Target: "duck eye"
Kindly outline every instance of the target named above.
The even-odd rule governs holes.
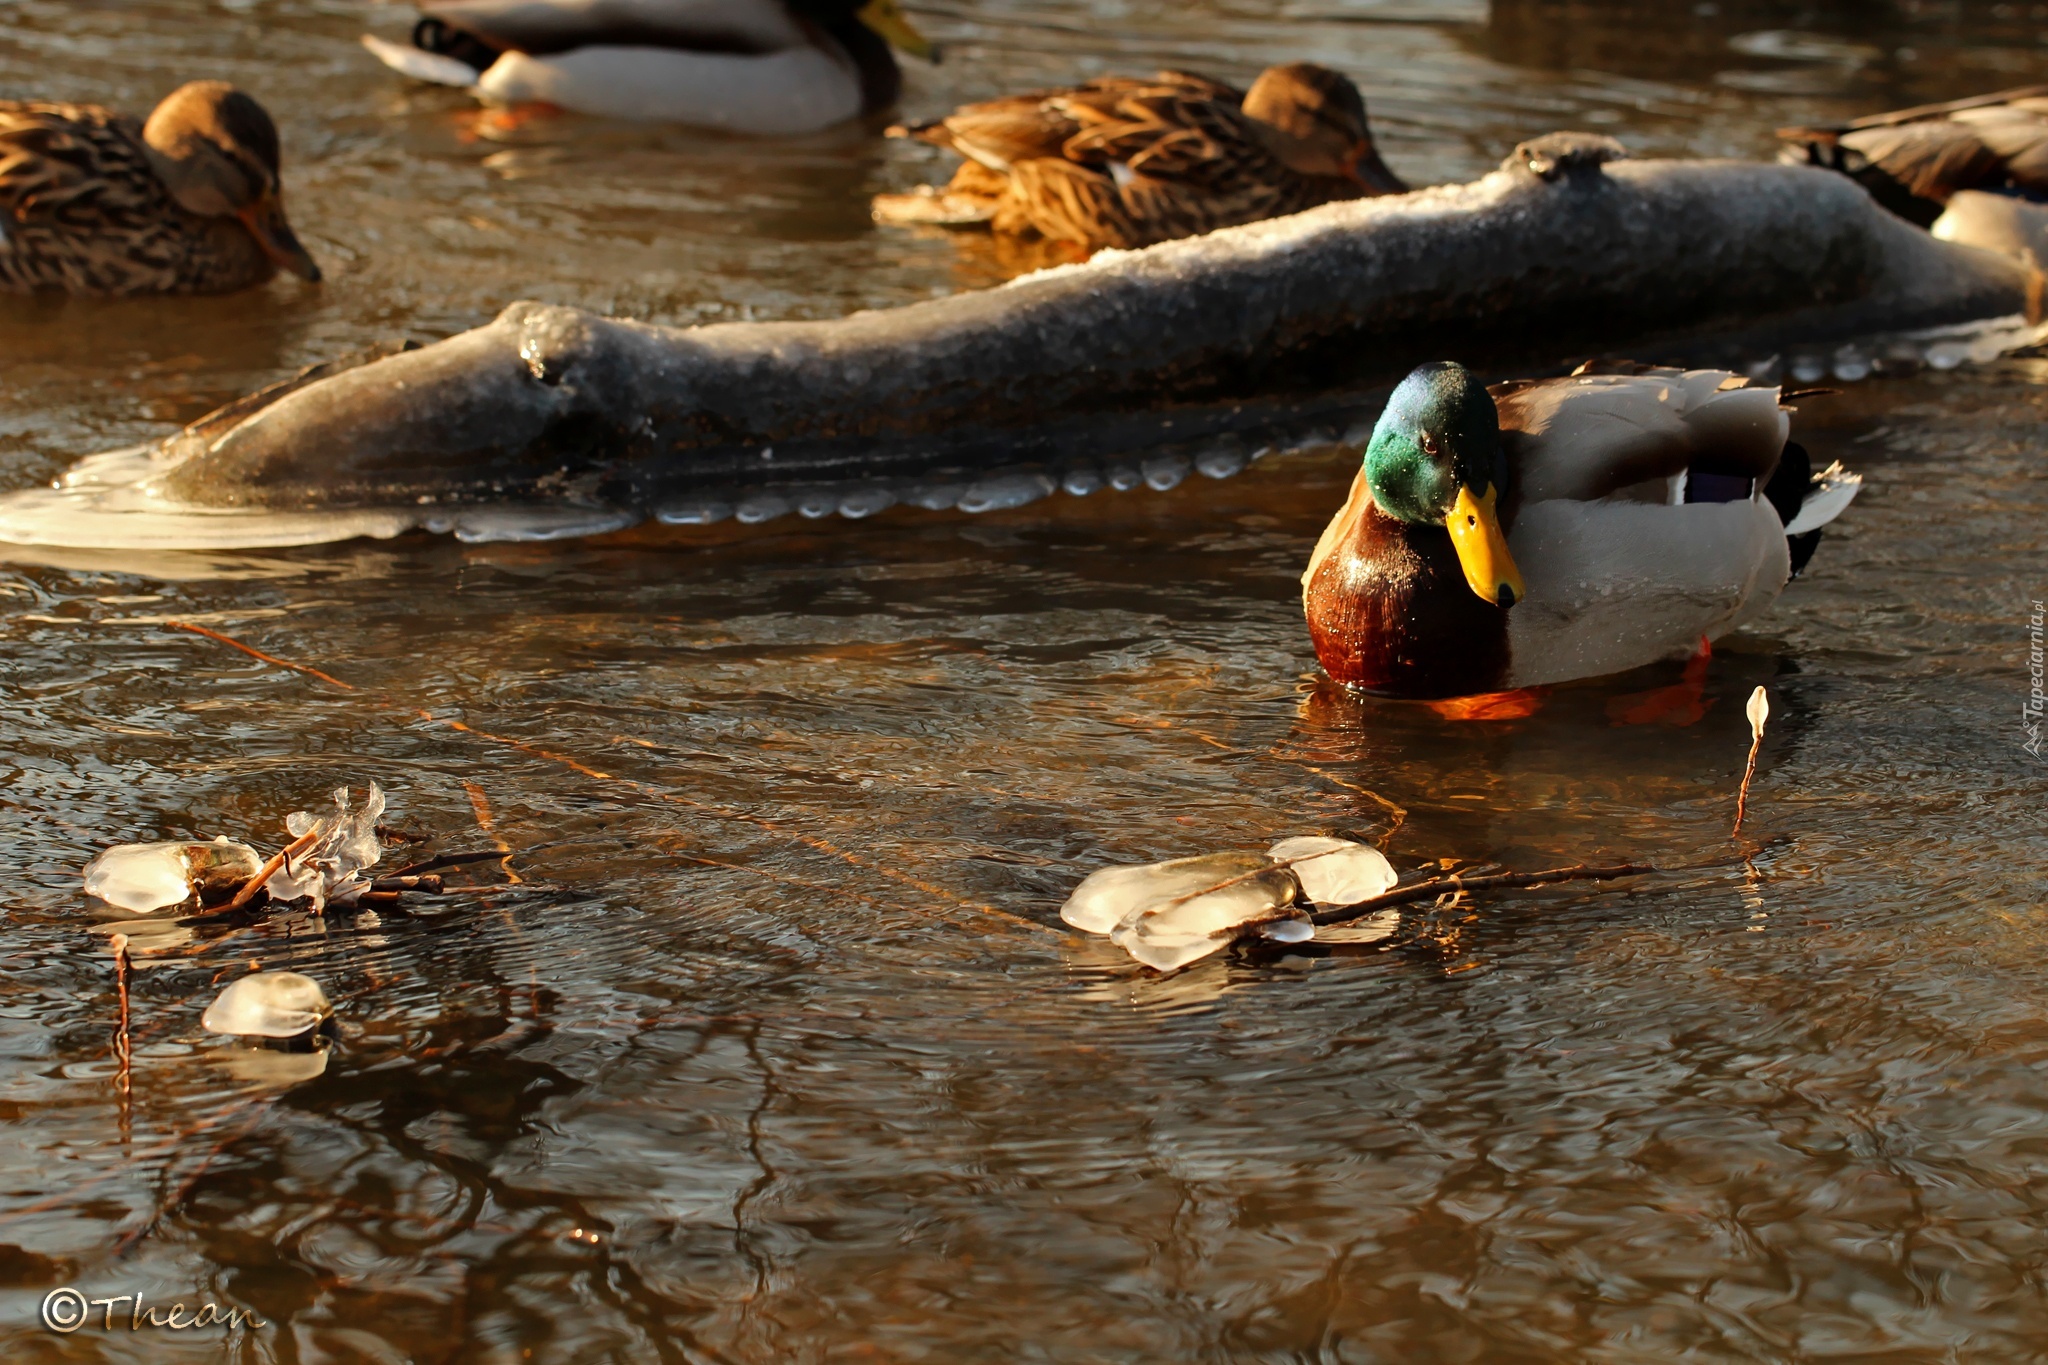
[[[1432,434],[1425,432],[1421,435],[1420,444],[1423,451],[1426,455],[1434,456],[1438,454],[1438,446],[1436,440]]]

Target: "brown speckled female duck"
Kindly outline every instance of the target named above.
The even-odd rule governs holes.
[[[91,295],[225,292],[264,282],[281,266],[309,282],[320,279],[320,270],[294,234],[283,212],[279,174],[279,139],[271,119],[254,99],[221,81],[188,82],[163,100],[143,124],[95,105],[0,101],[0,289],[20,292],[52,290]]]
[[[967,159],[947,186],[876,198],[875,217],[882,222],[974,226],[1096,247],[1136,247],[1305,210],[1330,201],[1406,191],[1374,149],[1363,98],[1348,78],[1320,66],[1298,63],[1267,69],[1247,93],[1197,75],[1164,71],[1149,79],[1108,76],[1068,90],[1035,92],[963,107],[942,120],[890,130],[957,151]]]

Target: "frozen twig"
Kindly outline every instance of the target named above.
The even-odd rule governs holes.
[[[1752,732],[1752,743],[1749,750],[1745,771],[1739,788],[1737,810],[1731,836],[1739,834],[1745,817],[1748,794],[1755,775],[1762,737],[1769,712],[1769,704],[1765,687],[1757,686],[1745,706]]]
[[[115,1051],[119,1066],[118,1082],[125,1106],[132,1091],[132,1044],[130,1034],[131,1013],[130,980],[132,965],[129,949],[129,939],[126,934],[116,933],[108,940],[114,956],[118,1001],[118,1023],[115,1038]]]
[[[1309,917],[1318,926],[1342,923],[1361,918],[1388,907],[1430,899],[1452,892],[1518,888],[1582,880],[1605,880],[1670,871],[1650,864],[1629,863],[1605,866],[1578,865],[1529,873],[1513,873],[1474,877],[1454,876],[1434,879],[1399,888],[1355,904],[1316,912]]]
[[[414,875],[396,874],[374,879],[365,894],[392,895],[407,891],[414,891],[431,895],[441,895],[444,889],[443,880],[439,875]]]
[[[311,676],[343,690],[354,691],[356,687],[318,669],[279,658],[256,649],[219,632],[183,621],[172,620],[164,622],[165,628],[186,631],[223,643],[263,662]]]
[[[319,841],[322,831],[316,827],[289,843],[277,854],[265,862],[222,909],[222,914],[243,908],[253,900],[273,874],[287,866],[292,857],[310,848]]]

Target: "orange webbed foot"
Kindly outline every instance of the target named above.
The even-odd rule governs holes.
[[[1511,691],[1488,693],[1424,702],[1426,706],[1447,721],[1503,721],[1527,718],[1540,710],[1549,692],[1548,687],[1534,687]]]
[[[1677,727],[1688,727],[1702,720],[1714,702],[1703,695],[1712,653],[1710,642],[1703,636],[1698,649],[1686,664],[1682,679],[1678,684],[1613,698],[1607,703],[1606,711],[1611,723],[1617,727],[1661,723]]]

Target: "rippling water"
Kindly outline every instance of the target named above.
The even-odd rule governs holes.
[[[218,1360],[220,1332],[41,1331],[35,1314],[50,1287],[247,1306],[270,1323],[227,1348],[245,1361],[1324,1360],[1334,1361],[2029,1360],[2048,1338],[2048,1035],[2042,766],[2022,749],[2030,603],[2043,596],[2042,360],[1856,383],[1800,411],[1814,453],[1864,471],[1869,488],[1763,627],[1719,649],[1693,726],[1609,721],[1677,667],[1557,689],[1530,719],[1462,725],[1318,684],[1294,578],[1350,473],[1340,453],[1280,456],[1237,478],[969,517],[920,513],[554,545],[466,547],[429,537],[242,556],[49,554],[0,567],[7,877],[0,988],[0,1354],[18,1360]],[[9,488],[45,480],[81,452],[149,438],[293,367],[390,335],[440,336],[531,296],[664,320],[832,315],[987,283],[1019,265],[983,243],[870,229],[863,198],[937,173],[926,150],[846,132],[779,147],[562,121],[492,140],[460,94],[404,87],[354,46],[357,31],[402,32],[406,10],[341,1],[25,4],[0,7],[0,94],[100,99],[138,110],[183,77],[229,75],[279,114],[294,218],[330,278],[222,301],[0,302],[0,451]],[[1528,132],[1594,125],[1649,153],[1766,154],[1774,126],[2048,78],[2039,5],[1297,1],[1275,5],[1052,0],[918,9],[950,59],[910,73],[907,111],[1103,69],[1187,65],[1242,79],[1269,60],[1318,57],[1362,80],[1391,163],[1420,182],[1473,176]],[[1385,943],[1221,958],[1164,981],[1057,926],[1057,903],[1089,869],[1324,830],[1386,836],[1396,861],[1724,860],[1751,686],[1776,698],[1752,815],[1754,865],[1409,914]],[[519,887],[422,909],[155,936],[136,976],[135,1095],[123,1107],[109,1050],[115,983],[76,873],[106,843],[231,832],[275,844],[283,814],[375,777],[393,794],[392,825],[458,850],[504,840]],[[220,983],[253,963],[310,972],[337,998],[346,1036],[320,1076],[290,1086],[196,1022]],[[164,626],[197,623],[353,684],[345,691]]]

